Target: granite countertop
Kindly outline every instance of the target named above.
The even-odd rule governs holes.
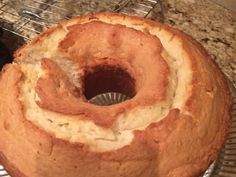
[[[154,9],[152,13],[150,13],[148,17],[152,19],[160,21],[173,27],[181,30],[191,35],[203,45],[212,57],[219,65],[222,70],[227,76],[234,84],[236,87],[236,13],[221,6],[216,4],[209,0],[157,0],[157,4]],[[5,20],[12,20],[13,18],[6,19],[10,16],[3,13],[1,13],[1,7],[0,10],[0,19]],[[146,3],[149,1],[137,0],[132,0],[130,5],[133,6],[133,9],[137,8],[134,4],[135,1]],[[84,7],[78,7],[84,11],[90,1],[92,0],[86,1],[81,0],[84,4]],[[123,8],[123,12],[131,14],[135,14],[135,11],[127,11],[128,8]],[[4,5],[5,11],[11,11],[14,13],[11,8]],[[106,0],[102,1],[97,1],[97,3],[104,3],[108,1]],[[28,28],[31,28],[30,23],[26,23],[28,26]],[[42,30],[35,27],[36,31],[40,31]],[[22,22],[17,19],[16,20],[17,23]],[[7,2],[9,0],[3,0],[3,2]],[[13,20],[12,24],[15,25],[16,24]],[[96,6],[94,9],[97,10]],[[93,3],[92,5],[97,5]]]
[[[209,0],[163,0],[163,9],[164,23],[181,30],[191,35],[203,45],[212,57],[219,65],[222,70],[226,75],[234,84],[236,87],[236,13],[221,6],[216,4]]]

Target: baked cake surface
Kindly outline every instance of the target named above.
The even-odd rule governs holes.
[[[15,55],[14,62],[5,66],[1,73],[0,82],[0,148],[0,160],[6,167],[13,177],[140,177],[195,177],[202,173],[216,157],[223,143],[230,126],[231,98],[229,90],[223,75],[217,66],[199,43],[186,34],[162,24],[141,18],[118,14],[106,13],[100,13],[92,15],[76,17],[49,29],[18,50]],[[98,94],[106,92],[120,92],[132,98],[119,104],[107,106],[100,106],[89,103],[88,100]]]

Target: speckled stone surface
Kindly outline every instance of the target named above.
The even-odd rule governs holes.
[[[232,11],[226,9],[208,0],[163,0],[162,3],[163,9],[164,23],[181,30],[191,35],[203,45],[212,57],[219,65],[222,70],[227,76],[234,84],[236,87],[236,13]]]

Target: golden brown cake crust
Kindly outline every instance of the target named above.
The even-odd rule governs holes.
[[[166,26],[162,24],[136,17],[130,17],[125,15],[106,13],[79,17],[66,21],[55,27],[51,28],[17,51],[15,55],[15,63],[5,66],[1,73],[0,82],[0,143],[0,160],[6,167],[13,177],[109,177],[195,177],[202,173],[216,157],[224,141],[230,127],[231,107],[231,98],[229,89],[222,73],[218,67],[211,59],[202,46],[189,36],[179,31]],[[120,148],[101,152],[92,151],[89,144],[78,142],[73,142],[67,141],[50,132],[45,131],[42,127],[38,126],[31,120],[26,117],[26,109],[23,104],[20,92],[21,82],[26,80],[24,74],[19,65],[24,62],[28,55],[29,49],[33,46],[39,44],[52,34],[74,24],[87,23],[91,21],[100,21],[106,23],[116,23],[137,29],[142,26],[141,30],[148,35],[154,35],[153,29],[159,29],[167,36],[170,41],[175,40],[185,52],[182,54],[183,58],[188,58],[190,65],[192,75],[187,99],[182,108],[173,108],[160,120],[152,123],[143,129],[133,130],[133,138],[131,142]],[[93,117],[95,124],[105,127],[111,127],[115,120],[104,122],[97,122]],[[41,102],[44,109],[55,110]],[[103,108],[97,108],[93,111],[100,113]],[[73,85],[67,88],[73,90]]]

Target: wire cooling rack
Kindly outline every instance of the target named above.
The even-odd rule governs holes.
[[[112,0],[114,1],[106,0],[101,1],[97,0],[78,0],[80,1],[72,0],[8,0],[0,0],[0,16],[4,19],[5,23],[0,23],[0,24],[4,29],[24,38],[25,40],[29,40],[38,34],[43,30],[63,19],[71,17],[71,16],[84,14],[90,12],[108,11],[113,12],[137,15],[141,17],[159,19],[157,20],[162,21],[163,15],[162,16],[161,0]]]
[[[10,34],[18,37],[14,37],[18,41],[15,41],[16,45],[20,45],[26,41],[31,39],[41,32],[45,29],[63,19],[70,18],[71,16],[84,14],[91,12],[107,11],[134,15],[155,20],[162,22],[164,19],[162,11],[162,5],[161,0],[112,0],[114,1],[106,0],[32,0],[0,0],[0,27],[1,27]],[[233,121],[231,130],[228,138],[217,159],[201,177],[236,177],[236,90],[232,86],[232,93],[234,97],[233,110]],[[0,177],[10,177],[4,169],[4,167],[0,165]]]

